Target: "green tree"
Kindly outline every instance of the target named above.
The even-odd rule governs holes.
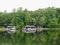
[[[58,19],[57,18],[53,18],[53,20],[52,18],[48,25],[49,27],[53,27],[58,28]]]

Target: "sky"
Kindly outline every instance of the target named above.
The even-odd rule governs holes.
[[[12,9],[16,8],[16,9],[20,7],[24,8],[23,9],[27,8],[25,9],[32,10],[36,10],[40,8],[44,8],[51,7],[60,8],[60,0],[0,0],[0,12],[4,12],[5,9],[7,12],[11,12],[12,10]]]

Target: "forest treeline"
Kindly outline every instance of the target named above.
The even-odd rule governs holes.
[[[18,10],[17,8],[17,12],[14,8],[13,11],[14,12],[7,13],[6,11],[4,12],[0,12],[0,26],[1,26],[5,24],[11,24],[16,26],[17,27],[15,28],[21,28],[26,25],[32,25],[45,27],[54,28],[60,28],[60,8],[53,8],[55,7],[50,8],[49,6],[49,8],[34,10],[36,11],[30,11],[26,9],[24,11],[21,6]],[[34,34],[25,34],[22,32],[20,32],[20,29],[19,30],[18,32],[17,30],[17,33],[13,35],[12,36],[11,38],[8,34],[7,38],[5,35],[5,37],[1,35],[0,36],[0,41],[1,39],[0,43],[3,42],[8,42],[6,43],[10,42],[15,45],[60,45],[60,30],[52,30],[44,31]],[[3,37],[3,41],[2,39]]]
[[[36,11],[30,11],[26,9],[24,11],[21,6],[16,12],[16,9],[13,9],[13,12],[8,13],[7,14],[5,10],[5,12],[0,12],[0,25],[9,24],[15,25],[16,26],[20,28],[26,25],[33,25],[47,27],[60,27],[60,8],[53,8],[55,7],[50,8],[49,6],[49,8],[34,10]]]

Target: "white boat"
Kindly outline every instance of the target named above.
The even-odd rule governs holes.
[[[35,33],[36,31],[36,27],[34,26],[26,26],[22,28],[22,32],[29,33]]]
[[[15,26],[7,26],[7,33],[15,33],[16,31],[16,30]]]

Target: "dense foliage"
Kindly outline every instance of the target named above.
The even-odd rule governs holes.
[[[0,26],[4,25],[5,24],[10,24],[15,25],[17,29],[19,28],[20,29],[24,26],[27,25],[32,25],[45,27],[54,28],[60,28],[60,8],[56,8],[52,7],[51,9],[50,7],[45,9],[40,9],[33,11],[28,11],[27,9],[23,10],[24,9],[20,8],[16,11],[17,10],[13,9],[13,12],[8,13],[4,12],[0,12]],[[15,45],[56,45],[60,45],[60,30],[54,30],[53,32],[53,30],[38,32],[40,33],[30,34],[25,34],[22,32],[20,31],[22,30],[18,30],[17,30],[16,34],[14,34],[10,36],[9,35],[4,37],[1,35],[0,34],[0,38],[1,42],[0,43],[6,41],[6,42],[10,42]],[[3,37],[4,40],[2,40]],[[15,43],[16,43],[17,44],[15,44]]]

